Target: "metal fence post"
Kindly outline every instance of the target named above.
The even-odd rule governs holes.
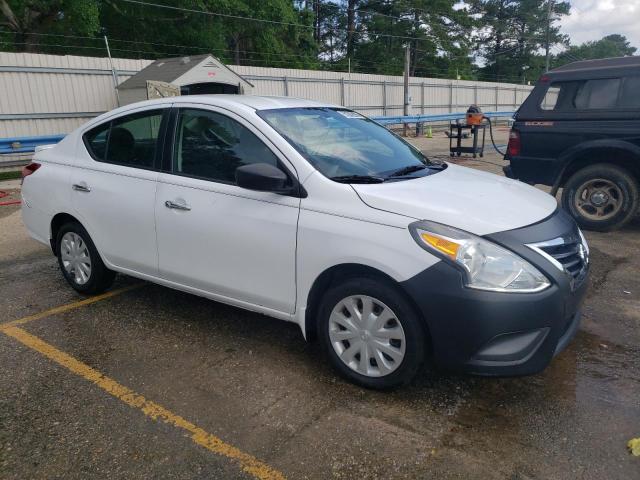
[[[518,104],[517,97],[518,97],[517,92],[518,91],[517,86],[514,86],[514,100],[513,105],[514,109],[517,109],[517,102]]]
[[[345,106],[345,82],[344,77],[341,77],[340,81],[341,89],[341,105],[344,106]]]
[[[452,81],[449,85],[449,113],[451,113],[453,112],[454,104],[453,106],[454,94],[454,86]]]
[[[496,86],[495,89],[495,110],[498,111],[499,111],[499,86]]]
[[[383,100],[383,115],[386,116],[387,114],[387,83],[385,79],[382,84],[383,90],[382,88]]]
[[[284,92],[285,96],[289,96],[289,88],[287,75],[283,77],[284,85]]]
[[[477,105],[478,105],[478,88],[477,84],[475,85],[474,86],[474,104]]]
[[[423,81],[421,84],[421,114],[424,114],[425,106],[425,84]]]

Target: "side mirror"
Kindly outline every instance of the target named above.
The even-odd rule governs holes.
[[[237,167],[235,173],[237,186],[252,190],[279,193],[288,193],[289,189],[286,185],[288,178],[287,174],[278,168],[270,164],[264,163],[255,163]]]

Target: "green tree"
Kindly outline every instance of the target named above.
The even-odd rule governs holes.
[[[4,27],[4,31],[0,34],[0,38],[11,50],[31,52],[36,51],[56,51],[55,45],[64,44],[64,35],[88,36],[93,35],[99,30],[99,9],[97,0],[0,0],[0,26]]]
[[[404,69],[404,51],[407,44],[410,50],[411,75],[428,76],[441,76],[453,71],[471,70],[468,39],[472,22],[465,11],[453,9],[457,0],[403,0],[390,2],[385,0],[360,0],[348,3],[354,5],[353,30],[351,34],[351,48],[345,48],[345,54],[349,55],[355,68],[372,73],[401,74]]]
[[[561,33],[557,20],[563,15],[568,15],[570,6],[568,2],[553,2],[550,18],[547,9],[549,0],[469,0],[470,14],[477,19],[476,50],[484,66],[479,71],[486,78],[493,78],[499,81],[510,81],[514,82],[523,80],[525,75],[530,78],[539,76],[544,70],[544,57],[538,53],[544,49],[548,41],[550,46],[567,43],[567,37]],[[547,26],[549,27],[547,38]]]
[[[114,46],[114,54],[118,56],[131,56],[132,50],[137,51],[139,56],[150,58],[210,52],[229,63],[268,66],[311,67],[317,64],[317,48],[312,36],[312,15],[304,9],[298,9],[289,0],[176,0],[171,5],[175,7],[214,13],[210,15],[191,11],[174,10],[110,0],[105,1],[100,16],[101,24]],[[259,21],[253,21],[244,18],[253,18]],[[132,23],[136,25],[135,29],[130,28]]]
[[[627,56],[636,54],[637,49],[633,47],[625,36],[618,34],[612,34],[606,36],[599,40],[586,42],[580,45],[573,45],[568,47],[566,51],[559,54],[554,60],[554,66],[560,66],[578,60],[583,60],[605,58]]]

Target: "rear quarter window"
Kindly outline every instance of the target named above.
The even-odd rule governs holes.
[[[85,144],[89,152],[94,159],[100,161],[105,161],[106,159],[108,135],[111,123],[110,122],[100,125],[85,133],[84,138]]]

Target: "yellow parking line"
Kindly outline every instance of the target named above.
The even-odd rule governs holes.
[[[0,331],[13,326],[21,325],[50,316],[68,311],[103,300],[140,287],[144,285],[144,283],[140,283],[121,288],[98,295],[57,307],[32,315],[15,320],[3,323],[0,323]]]
[[[108,393],[130,406],[138,409],[151,419],[164,422],[189,433],[192,441],[212,452],[237,462],[244,471],[256,478],[262,480],[285,480],[284,475],[261,461],[216,437],[178,415],[151,401],[71,356],[61,351],[37,337],[14,325],[2,327],[3,333],[17,340],[26,346],[42,354],[77,375],[93,383]]]

